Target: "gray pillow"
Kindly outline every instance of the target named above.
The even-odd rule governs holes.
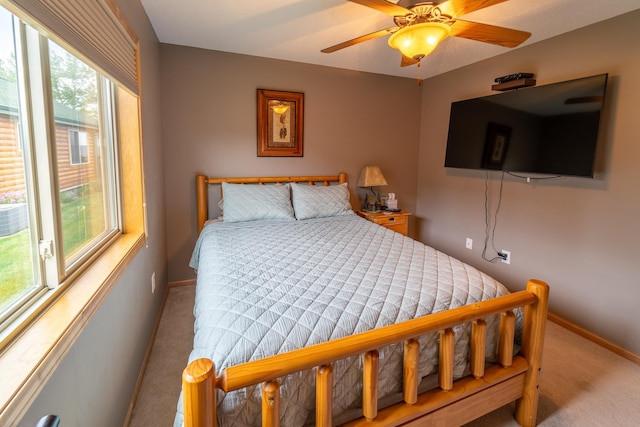
[[[232,184],[223,182],[222,187],[224,202],[224,222],[237,222],[270,219],[286,219],[290,220],[295,219],[290,197],[290,189],[289,184],[283,185]]]
[[[353,214],[350,202],[349,192],[347,183],[330,186],[313,186],[301,184],[291,184],[292,198],[295,216],[298,220],[314,218],[337,216]]]

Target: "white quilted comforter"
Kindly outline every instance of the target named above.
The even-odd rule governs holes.
[[[202,232],[192,257],[191,266],[197,270],[195,341],[190,360],[205,357],[212,359],[218,372],[228,366],[268,356],[506,294],[507,290],[498,282],[474,268],[418,242],[353,215],[295,221],[262,221],[209,224]],[[281,386],[281,422],[283,426],[300,426],[313,422],[315,395],[313,370],[286,377]],[[225,394],[218,390],[218,426],[260,426],[260,391],[258,386]],[[334,363],[334,413],[336,417],[361,404],[361,357]],[[396,345],[380,350],[380,396],[400,392],[402,377],[402,345]],[[436,370],[438,335],[421,337],[421,374],[424,378]],[[456,331],[456,356],[455,375],[461,376],[467,364],[468,326]],[[491,358],[495,353],[497,319],[489,319],[487,355]],[[175,425],[182,426],[182,403],[179,402]]]

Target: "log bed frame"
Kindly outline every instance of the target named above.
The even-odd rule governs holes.
[[[515,401],[515,419],[522,426],[535,426],[536,422],[542,353],[549,289],[547,284],[538,280],[529,280],[525,290],[377,329],[227,368],[218,374],[211,359],[197,359],[190,363],[183,372],[184,426],[189,427],[216,426],[215,388],[227,392],[262,383],[262,425],[272,427],[280,424],[279,377],[314,368],[316,372],[316,426],[332,426],[332,362],[363,354],[363,392],[362,417],[346,424],[350,426],[376,426],[417,425],[459,426]],[[388,345],[404,342],[403,402],[378,410],[378,349]],[[196,176],[198,232],[205,226],[208,208],[207,185],[218,185],[223,182],[260,184],[292,182],[327,185],[346,182],[346,173],[334,176],[265,177],[253,178],[212,178],[201,175]],[[418,395],[418,366],[420,350],[417,338],[433,332],[440,332],[438,387]],[[455,334],[452,327],[471,322],[470,375],[454,381],[453,376]],[[485,368],[486,324],[484,319],[493,315],[500,315],[498,364]],[[514,309],[524,307],[524,325],[521,350],[513,357],[515,326]]]

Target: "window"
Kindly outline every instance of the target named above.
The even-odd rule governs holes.
[[[120,278],[146,243],[138,76],[139,40],[111,0],[0,0],[0,214],[12,226],[0,240],[0,370],[2,377],[0,391],[0,425],[18,425],[25,411]]]
[[[38,32],[0,6],[0,182],[0,333],[28,310],[48,292],[63,286],[122,231],[122,206],[119,185],[118,145],[116,127],[118,85],[87,62]],[[22,150],[14,149],[21,144]]]
[[[21,130],[20,132],[20,128],[21,129],[20,125],[19,120],[16,119],[14,123],[15,123],[15,129],[14,127],[15,136],[12,138],[15,138],[16,142],[17,148],[21,153],[23,149],[22,144]]]
[[[17,149],[21,144],[19,125],[24,122],[23,115],[23,107],[19,101],[19,83],[17,77],[16,58],[20,40],[15,38],[14,23],[12,15],[0,8],[0,38],[3,42],[0,47],[0,89],[0,148],[3,154],[0,162],[0,321],[7,319],[13,311],[42,288],[38,261],[36,257],[34,228],[30,216],[32,203],[31,190],[27,180],[27,168],[24,150]]]
[[[89,163],[89,153],[87,140],[87,136],[86,132],[82,131],[74,130],[69,130],[69,147],[71,162],[72,165],[75,165]]]

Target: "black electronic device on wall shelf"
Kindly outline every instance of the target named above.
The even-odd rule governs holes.
[[[522,79],[509,80],[499,83],[492,85],[491,89],[495,91],[504,91],[522,88],[524,87],[535,86],[537,80],[530,78],[520,78]]]
[[[531,79],[535,76],[534,75],[533,73],[523,72],[517,72],[519,73],[514,73],[507,75],[495,78],[494,81],[499,84],[509,82],[507,81],[526,79]]]
[[[608,74],[594,76],[540,86],[535,86],[452,103],[445,160],[445,167],[453,168],[498,170],[526,174],[539,174],[593,177],[601,113],[604,103]]]

